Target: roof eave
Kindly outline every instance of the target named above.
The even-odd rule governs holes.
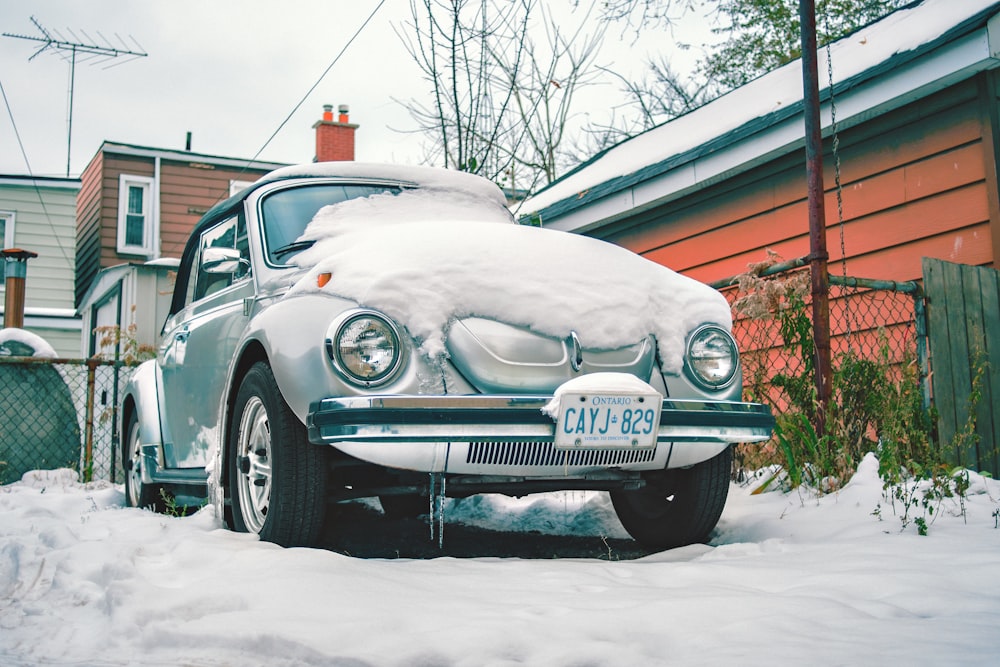
[[[802,105],[801,101],[790,107],[750,121],[737,129],[696,148],[551,204],[536,212],[545,227],[580,233],[590,232],[634,214],[678,199],[801,148],[803,144]],[[1000,67],[1000,14],[994,14],[982,27],[935,46],[919,58],[898,58],[899,62],[881,63],[835,86],[838,130],[850,127],[944,89],[979,72]],[[826,90],[821,115],[825,135],[831,131],[830,94]]]
[[[172,149],[164,149],[119,143],[105,140],[99,152],[147,158],[159,158],[170,161],[203,163],[221,167],[267,171],[273,171],[289,164],[211,155]]]

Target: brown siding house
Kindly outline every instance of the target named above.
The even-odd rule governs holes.
[[[77,203],[77,232],[75,302],[78,306],[100,270],[125,263],[146,261],[168,257],[179,257],[190,232],[197,221],[212,205],[227,198],[241,187],[283,164],[229,158],[179,151],[105,142],[83,172]]]

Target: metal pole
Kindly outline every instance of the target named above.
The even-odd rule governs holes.
[[[23,328],[25,305],[25,287],[27,267],[27,260],[38,256],[37,253],[16,248],[11,248],[0,251],[0,259],[5,265],[5,290],[4,327],[13,328]]]
[[[96,378],[96,367],[98,360],[90,359],[86,362],[87,372],[86,408],[85,423],[85,442],[84,453],[83,482],[92,482],[93,470],[93,452],[94,430]]]
[[[69,179],[71,164],[71,147],[72,133],[73,113],[74,99],[75,77],[75,66],[77,49],[74,45],[71,52],[71,66],[70,81],[69,100],[68,119],[67,142],[67,153],[66,176]]]
[[[826,415],[831,393],[832,365],[831,361],[830,336],[828,255],[826,243],[826,231],[822,155],[822,142],[819,97],[815,5],[815,0],[799,0],[801,33],[806,163],[810,240],[810,257],[813,328],[816,357],[815,379],[818,407],[817,431],[821,435],[825,433]]]
[[[116,317],[119,335],[119,340],[115,348],[115,360],[113,366],[113,384],[111,434],[110,479],[112,483],[117,483],[116,475],[119,447],[120,443],[119,436],[119,385],[122,365],[120,351],[121,353],[120,337],[122,321],[123,289],[124,278],[118,281],[117,290],[118,313]]]
[[[928,412],[931,407],[930,377],[929,366],[928,340],[926,300],[923,292],[914,294],[914,313],[917,348],[917,356],[920,390],[921,390],[922,406]]]

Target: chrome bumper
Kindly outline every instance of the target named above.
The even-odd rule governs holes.
[[[311,442],[318,444],[341,442],[397,442],[552,441],[554,437],[554,421],[540,410],[552,399],[546,396],[452,396],[416,395],[412,396],[393,396],[328,398],[312,404],[307,419],[308,434]],[[659,442],[693,442],[744,443],[764,441],[771,437],[774,419],[768,406],[753,403],[664,399],[658,437]]]

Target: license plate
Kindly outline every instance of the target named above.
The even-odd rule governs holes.
[[[561,396],[555,429],[555,447],[562,449],[649,449],[656,445],[659,427],[662,398],[658,393],[648,394],[626,393],[567,393]]]

